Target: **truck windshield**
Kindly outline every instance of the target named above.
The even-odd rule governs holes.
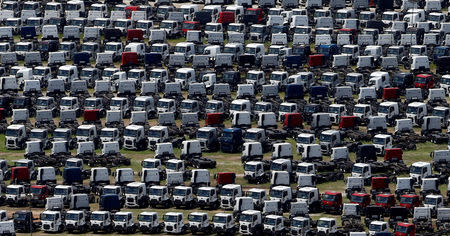
[[[261,193],[259,192],[253,191],[251,192],[247,192],[247,197],[251,197],[253,199],[260,199],[261,195]]]
[[[410,171],[410,173],[415,174],[420,174],[418,175],[422,174],[422,172],[423,168],[421,167],[415,166],[411,166]]]
[[[76,137],[77,136],[89,136],[89,129],[77,129]]]
[[[153,220],[153,216],[151,215],[144,215],[140,214],[138,217],[138,220],[142,222],[152,222]]]
[[[382,16],[382,20],[391,21],[394,19],[394,14],[383,14]]]
[[[332,135],[325,134],[321,134],[320,137],[320,141],[323,142],[331,142],[332,138]]]
[[[360,14],[359,17],[360,20],[370,20],[370,14]]]
[[[440,22],[440,16],[438,15],[434,15],[430,14],[429,16],[428,14],[428,20],[431,21],[436,22]]]
[[[215,223],[226,224],[227,222],[227,217],[225,216],[214,216],[213,218],[213,222]]]
[[[267,111],[268,109],[267,110],[266,105],[260,104],[256,104],[254,110],[257,111]]]
[[[258,138],[258,133],[254,132],[246,132],[245,135],[245,139],[252,140],[257,140]]]
[[[241,111],[242,107],[242,105],[240,104],[233,104],[233,102],[230,106],[230,110],[239,111]]]
[[[84,106],[87,107],[93,108],[97,106],[96,105],[97,101],[96,100],[92,100],[88,99],[84,101],[86,102],[85,103]]]
[[[417,114],[418,112],[418,107],[416,107],[408,106],[407,109],[406,113]]]
[[[127,21],[116,21],[115,23],[114,21],[114,26],[117,27],[126,28],[127,26]]]
[[[283,74],[271,74],[270,80],[279,81],[281,81],[283,76],[281,75]]]
[[[151,130],[151,128],[148,132],[148,137],[158,138],[161,137],[161,131],[159,130]]]
[[[328,110],[329,113],[339,114],[340,112],[340,107],[334,106],[330,106]]]
[[[436,116],[443,117],[445,116],[445,110],[440,110],[434,109],[432,112],[432,116]]]
[[[354,165],[352,169],[352,172],[357,173],[362,173],[363,171],[363,167],[362,166],[358,166]]]
[[[33,71],[33,75],[44,76],[46,71],[46,69],[34,69]]]
[[[136,137],[138,133],[138,132],[137,130],[125,129],[124,131],[124,135],[122,136]]]
[[[188,220],[192,222],[202,222],[203,220],[203,216],[199,215],[191,215],[191,213],[188,217]]]
[[[63,106],[71,106],[72,104],[72,100],[68,99],[62,99],[60,105]]]
[[[94,26],[101,27],[106,27],[107,23],[107,20],[95,20],[94,22]]]
[[[67,213],[66,216],[66,220],[78,221],[78,218],[79,214],[75,213]]]
[[[373,143],[376,144],[381,145],[385,145],[385,140],[384,138],[376,137],[373,139]]]
[[[416,77],[415,80],[415,82],[421,84],[425,84],[427,79],[423,77]]]
[[[169,102],[163,101],[158,101],[157,107],[164,108],[169,108]]]
[[[5,24],[5,26],[10,26],[14,27],[18,26],[18,21],[14,20],[7,20]]]
[[[149,27],[147,25],[149,24],[142,22],[137,22],[136,24],[136,28],[139,29],[146,29]]]
[[[210,191],[208,190],[200,189],[199,191],[198,189],[197,196],[204,197],[209,197],[210,193]]]
[[[173,170],[177,170],[177,163],[171,162],[167,162],[166,165],[166,169]]]
[[[141,100],[137,100],[137,98],[134,103],[134,106],[137,107],[145,107],[146,102]]]
[[[49,214],[43,213],[41,219],[41,221],[54,221],[55,217],[55,215],[53,214]]]
[[[364,107],[359,106],[355,106],[354,109],[354,111],[352,112],[357,113],[364,113]]]
[[[5,135],[6,136],[14,136],[14,137],[18,136],[18,134],[19,130],[7,129]]]
[[[294,227],[302,228],[305,224],[306,227],[306,225],[305,223],[307,222],[303,221],[294,219],[292,222],[291,226]]]
[[[66,137],[66,132],[59,131],[55,131],[53,134],[53,138],[58,138],[65,139]]]
[[[279,107],[279,111],[282,112],[291,112],[291,106],[287,105],[280,105]]]
[[[175,188],[173,194],[175,196],[185,196],[186,194],[186,189]]]
[[[270,189],[270,197],[278,198],[282,198],[283,194],[283,191],[281,190],[276,190],[272,189],[271,191]]]
[[[231,23],[228,27],[228,30],[226,31],[231,32],[240,32],[240,26],[238,25],[231,25]]]
[[[413,202],[413,198],[411,197],[403,197],[400,199],[400,203],[403,204],[412,204]]]
[[[395,55],[399,55],[399,49],[397,48],[388,48],[387,53],[388,56],[392,55],[397,56]]]
[[[334,201],[336,197],[336,195],[328,194],[324,194],[322,198],[324,201]]]
[[[389,199],[388,197],[382,196],[377,196],[376,198],[376,202],[379,203],[387,203]]]
[[[205,27],[205,31],[213,31],[213,32],[217,31],[217,29],[216,25],[206,25]]]
[[[55,188],[54,193],[54,195],[61,196],[61,195],[63,196],[68,194],[68,189],[60,188]]]
[[[247,214],[242,214],[239,219],[239,221],[246,222],[252,222],[253,215]]]
[[[233,196],[233,189],[222,189],[220,192],[221,195],[224,196]]]
[[[420,48],[416,48],[414,47],[410,49],[410,54],[421,54],[421,51],[420,53],[421,49]]]
[[[330,222],[328,221],[323,220],[319,220],[317,224],[317,227],[328,228],[329,228],[330,224]]]
[[[128,217],[126,216],[128,215],[120,215],[116,214],[115,216],[114,214],[114,221],[121,222],[126,222]]]
[[[28,51],[29,47],[28,44],[22,45],[24,44],[20,45],[21,44],[17,45],[16,45],[15,49],[17,50],[15,51]]]
[[[34,195],[40,195],[42,192],[43,188],[33,187],[30,188],[30,193]]]
[[[18,195],[19,193],[19,189],[17,188],[12,188],[8,187],[7,189],[6,187],[6,194],[14,195]]]
[[[322,75],[321,80],[323,82],[333,82],[335,77],[331,75]]]
[[[206,105],[206,109],[215,110],[217,109],[217,105],[219,104],[208,102]]]
[[[256,48],[254,47],[246,47],[245,49],[246,53],[251,54],[256,54]]]
[[[358,81],[358,77],[356,76],[348,76],[345,78],[345,82],[352,83],[357,83]]]
[[[369,231],[380,232],[381,230],[381,225],[370,224],[369,227]]]
[[[15,213],[14,216],[14,220],[18,220],[22,221],[26,219],[26,214]]]
[[[180,105],[181,109],[192,109],[193,103],[187,102],[182,102]]]
[[[150,195],[157,196],[161,196],[162,194],[162,189],[151,188],[150,191]]]
[[[256,165],[245,164],[244,169],[245,171],[254,172],[256,169]]]
[[[125,193],[128,194],[138,194],[139,192],[139,187],[129,186],[128,185],[125,189]]]
[[[272,162],[270,168],[271,170],[275,171],[279,171],[283,170],[283,165],[282,163],[278,163]]]
[[[246,79],[249,80],[257,80],[258,79],[258,75],[260,74],[252,73],[248,73]]]
[[[178,217],[175,215],[164,215],[164,222],[176,222],[178,221]]]
[[[198,131],[196,136],[198,140],[199,138],[202,139],[208,139],[209,136],[209,132],[205,131]]]
[[[298,191],[297,194],[297,198],[302,199],[308,199],[309,197],[309,192],[303,191]]]
[[[364,200],[363,196],[356,195],[352,195],[351,198],[351,202],[360,203],[362,203]]]
[[[101,131],[101,132],[100,136],[103,137],[114,137],[114,131],[103,131],[105,130]]]
[[[117,194],[116,189],[112,188],[103,188],[102,193],[102,195],[104,195]]]
[[[342,50],[342,54],[353,54],[354,49],[352,48],[347,47],[343,47]]]
[[[91,214],[90,219],[92,221],[104,221],[102,220],[106,217],[105,216],[104,214],[99,214],[93,213],[95,214]]]
[[[426,197],[424,203],[424,204],[433,205],[437,205],[437,198],[434,198]]]
[[[269,225],[276,225],[276,222],[277,220],[273,218],[265,218],[264,224]]]
[[[45,138],[44,135],[46,133],[39,131],[40,132],[32,131],[30,134],[30,139],[40,139]]]
[[[405,233],[408,233],[408,227],[399,225],[397,225],[395,229],[395,232],[403,233],[407,234]]]
[[[171,29],[172,27],[172,23],[168,22],[161,22],[160,25],[160,29]]]

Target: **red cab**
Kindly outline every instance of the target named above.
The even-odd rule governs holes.
[[[303,128],[303,123],[302,114],[300,113],[290,113],[284,115],[283,126],[283,128]]]
[[[343,204],[342,201],[342,193],[333,191],[326,191],[322,196],[322,208],[323,208],[325,212],[333,212],[340,213],[342,209]]]
[[[393,194],[378,194],[375,201],[377,206],[380,206],[386,209],[386,210],[394,206],[395,206],[396,202],[395,197]]]
[[[388,149],[385,149],[384,161],[389,162],[397,162],[402,161],[403,152],[401,148],[392,148]]]
[[[353,193],[351,196],[351,203],[357,204],[361,206],[362,209],[370,205],[371,201],[370,194],[364,193]]]
[[[256,17],[256,24],[259,24],[263,22],[264,20],[264,16],[263,9],[261,8],[247,8],[246,13],[244,14],[249,15],[255,15]]]
[[[143,34],[143,30],[141,29],[128,29],[126,38],[127,42],[140,42],[144,40]]]
[[[399,222],[396,227],[395,230],[395,236],[415,236],[416,234],[416,229],[414,224],[410,223]]]
[[[410,210],[411,212],[415,207],[419,207],[420,205],[420,198],[418,195],[412,194],[406,194],[400,196],[400,206],[404,207]]]
[[[308,63],[309,67],[319,67],[324,66],[325,61],[325,57],[324,54],[316,54],[312,55],[309,55],[308,59]]]
[[[139,64],[139,58],[137,52],[122,52],[121,65],[121,67],[124,67],[135,66]]]
[[[383,90],[383,94],[382,99],[388,101],[395,101],[400,98],[400,92],[399,88],[395,87],[393,88],[384,88]]]
[[[356,127],[356,116],[342,116],[340,120],[339,127],[339,129],[355,129]]]
[[[11,172],[11,181],[15,183],[29,183],[30,181],[30,172],[28,168],[28,167],[23,166],[25,167],[12,167]]]
[[[223,23],[221,24],[226,25],[230,23],[234,23],[235,21],[235,14],[234,12],[226,11],[222,11],[221,13],[220,11],[217,21],[217,23]]]
[[[205,125],[207,126],[218,127],[222,127],[224,126],[223,122],[224,118],[223,117],[223,113],[208,113],[206,114],[206,118]]]
[[[130,19],[132,15],[132,12],[135,11],[139,11],[140,9],[140,7],[138,6],[127,6],[126,8],[125,6],[125,11],[127,19]]]
[[[201,23],[198,21],[184,21],[183,24],[182,31],[183,33],[187,33],[188,31],[195,30],[201,30]]]
[[[429,74],[418,74],[415,79],[414,84],[416,88],[429,89],[434,87],[434,80],[433,75]]]
[[[220,172],[215,175],[215,178],[218,186],[222,186],[228,184],[235,184],[236,174],[232,172]]]

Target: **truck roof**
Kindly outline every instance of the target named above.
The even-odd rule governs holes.
[[[134,130],[138,130],[143,129],[143,126],[139,125],[130,125],[126,126],[126,129]]]
[[[25,126],[24,125],[20,125],[16,124],[14,125],[10,125],[6,128],[9,129],[18,129],[25,128]]]

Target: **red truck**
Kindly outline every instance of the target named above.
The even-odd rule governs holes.
[[[434,79],[433,75],[429,74],[420,74],[416,76],[414,83],[414,85],[416,88],[429,89],[434,87]]]
[[[342,210],[343,202],[342,203],[343,196],[342,198],[342,193],[333,191],[326,191],[322,196],[322,208],[325,212],[329,213],[332,212],[337,214],[341,214]]]

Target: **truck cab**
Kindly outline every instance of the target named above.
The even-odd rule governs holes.
[[[220,207],[223,209],[233,209],[235,203],[235,199],[242,196],[242,189],[241,185],[233,184],[228,184],[224,186],[223,186],[221,190],[220,191]]]

